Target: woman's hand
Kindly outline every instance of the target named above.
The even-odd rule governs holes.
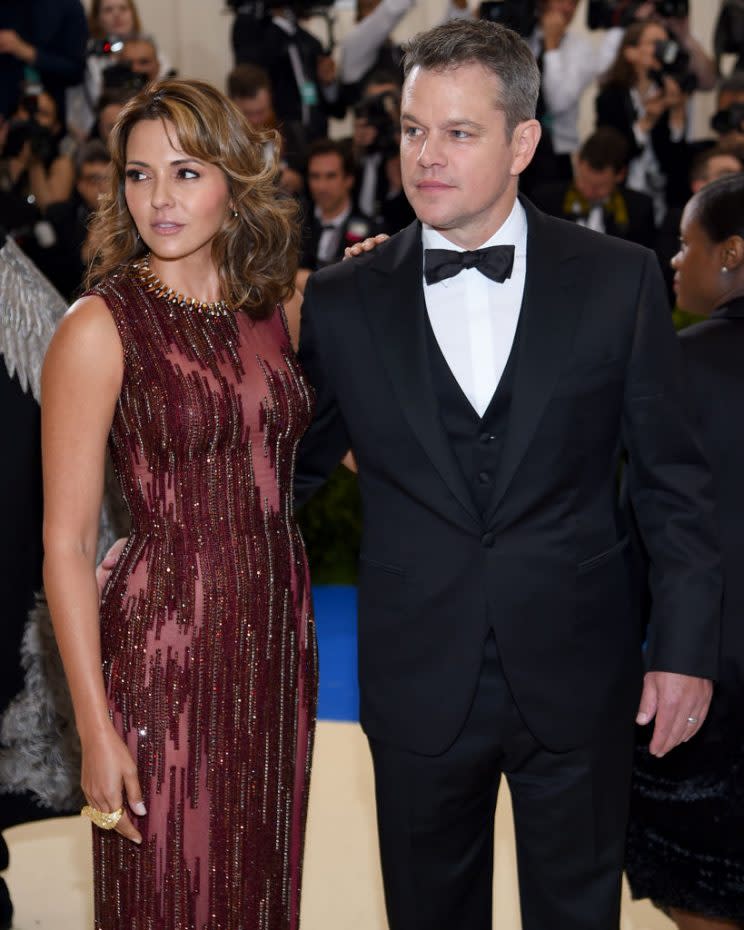
[[[140,817],[147,813],[143,800],[135,763],[126,745],[113,728],[109,727],[89,739],[81,739],[83,747],[81,785],[88,804],[97,810],[107,813],[114,812],[124,805],[125,800],[130,810]],[[125,810],[115,829],[121,835],[138,844],[142,842],[142,837]]]
[[[382,233],[368,238],[351,246],[347,247],[344,251],[344,260],[362,255],[364,252],[368,252],[373,250],[389,238],[387,234]]]
[[[106,553],[102,561],[96,568],[96,580],[100,599],[104,588],[108,581],[111,574],[119,559],[129,538],[125,537],[116,540]]]

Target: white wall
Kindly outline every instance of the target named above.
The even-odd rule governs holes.
[[[219,0],[136,0],[146,30],[155,36],[174,67],[178,69],[180,76],[205,79],[223,89],[225,78],[233,63],[229,36],[233,17]],[[401,40],[440,21],[445,13],[447,0],[418,0],[416,6],[401,23],[394,36]],[[714,25],[721,0],[690,0],[693,32],[709,50]],[[707,123],[713,106],[710,94],[697,94],[695,105],[695,135],[708,135]],[[340,40],[353,23],[353,14],[347,2],[336,11],[336,37]],[[585,95],[581,113],[581,135],[587,134],[593,126],[593,90]],[[581,0],[574,28],[585,30],[586,0]],[[326,36],[324,24],[314,20],[309,26],[324,42]]]

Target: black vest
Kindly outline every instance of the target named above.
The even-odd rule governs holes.
[[[480,514],[484,516],[491,501],[498,472],[509,418],[521,325],[518,324],[512,348],[505,368],[496,390],[483,417],[479,416],[464,394],[445,359],[434,334],[427,312],[426,325],[430,364],[434,388],[438,399],[441,421]]]

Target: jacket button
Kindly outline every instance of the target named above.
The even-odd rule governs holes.
[[[481,485],[489,485],[491,482],[491,478],[490,474],[486,471],[481,471],[478,475],[478,480]]]
[[[481,541],[483,547],[488,548],[493,547],[495,540],[495,534],[491,532],[487,532],[482,536]]]
[[[479,435],[479,440],[481,444],[486,445],[493,441],[495,437],[491,433],[485,432]]]

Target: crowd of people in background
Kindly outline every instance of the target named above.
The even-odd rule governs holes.
[[[612,26],[594,43],[574,22],[579,0],[538,0],[534,25],[526,38],[540,65],[543,83],[538,109],[544,132],[537,154],[520,187],[546,212],[656,249],[671,292],[669,261],[674,252],[682,207],[703,182],[740,169],[744,160],[744,73],[719,76],[717,63],[691,33],[688,17],[661,17],[654,2],[631,4],[625,24]],[[279,188],[303,203],[304,243],[298,289],[310,272],[340,259],[346,246],[379,232],[394,234],[414,218],[401,185],[399,160],[400,50],[390,35],[416,0],[357,0],[356,24],[341,41],[337,56],[302,24],[302,5],[271,1],[262,19],[238,6],[232,34],[235,65],[226,78],[226,92],[256,129],[277,129],[281,139]],[[51,4],[6,3],[0,25],[0,68],[4,81],[0,135],[0,211],[13,237],[67,298],[79,292],[88,249],[87,221],[107,178],[105,142],[122,107],[147,81],[175,74],[155,37],[146,34],[134,0],[94,0],[86,21],[79,0]],[[718,100],[709,138],[694,139],[691,120],[695,93],[716,88]],[[582,96],[596,80],[595,133],[580,139],[579,108]],[[344,138],[329,140],[329,118],[344,118],[352,133]],[[463,0],[450,0],[445,17],[478,16]]]

